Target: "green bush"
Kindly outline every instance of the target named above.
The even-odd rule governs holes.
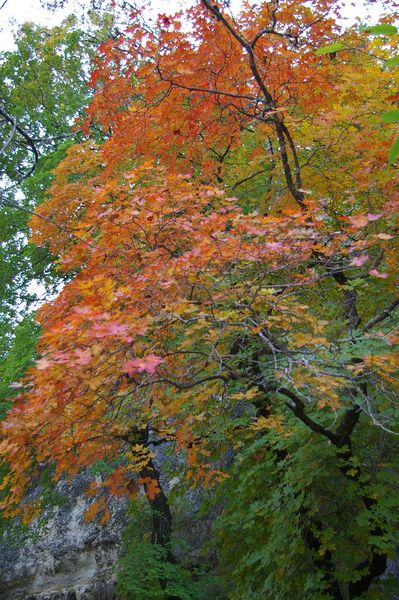
[[[151,516],[147,508],[140,506],[139,501],[133,504],[133,515],[129,524],[124,533],[124,554],[116,565],[117,595],[118,600],[166,600],[170,598],[182,600],[225,600],[218,578],[205,567],[201,567],[183,564],[183,560],[178,560],[174,563],[168,562],[166,554],[166,549],[147,540],[146,528],[148,530]]]

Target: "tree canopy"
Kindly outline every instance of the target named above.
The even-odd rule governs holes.
[[[93,95],[81,125],[82,138],[68,147],[53,171],[53,179],[30,223],[32,243],[49,249],[68,280],[55,299],[39,308],[39,358],[17,385],[21,390],[2,425],[0,448],[9,469],[2,482],[2,505],[7,514],[34,517],[39,505],[25,498],[43,465],[53,465],[55,479],[104,460],[110,472],[87,491],[95,498],[86,518],[108,519],[108,494],[134,494],[142,485],[156,514],[152,540],[167,549],[166,560],[174,562],[170,541],[171,513],[154,459],[152,444],[168,441],[186,461],[185,478],[196,485],[214,485],[230,492],[217,528],[221,560],[227,571],[234,566],[232,599],[289,598],[380,598],[387,561],[397,546],[398,516],[396,485],[398,467],[397,358],[398,354],[396,265],[398,190],[395,132],[398,72],[395,48],[398,32],[386,16],[375,29],[341,28],[337,3],[328,0],[264,2],[258,5],[244,4],[240,14],[232,16],[224,5],[202,0],[175,16],[160,15],[155,27],[145,24],[141,11],[132,11],[127,29],[102,42],[94,56],[90,82]],[[233,447],[236,453],[230,473],[221,467],[222,458]]]

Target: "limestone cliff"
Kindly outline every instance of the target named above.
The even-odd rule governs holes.
[[[87,476],[81,474],[70,484],[61,481],[57,486],[57,493],[66,501],[63,505],[55,508],[44,527],[34,538],[27,541],[20,547],[14,544],[10,535],[5,535],[0,546],[0,600],[110,600],[114,598],[114,585],[112,567],[118,556],[121,546],[121,533],[127,522],[126,511],[126,499],[113,499],[110,506],[111,518],[107,525],[101,526],[94,522],[84,523],[83,517],[89,501],[84,494],[87,483]]]

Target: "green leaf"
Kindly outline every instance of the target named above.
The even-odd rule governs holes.
[[[396,55],[386,61],[385,64],[387,66],[399,66],[399,55]]]
[[[395,26],[388,24],[380,24],[373,26],[366,29],[366,32],[372,35],[385,35],[389,36],[397,34],[398,32],[397,28]]]
[[[381,120],[386,123],[391,123],[398,122],[399,120],[399,109],[395,109],[390,111],[386,112],[381,115]]]
[[[345,46],[344,44],[338,42],[318,49],[316,52],[317,55],[323,55],[325,54],[337,52],[342,50],[346,47]]]
[[[399,137],[397,137],[392,146],[389,152],[388,157],[388,161],[391,165],[399,156]]]

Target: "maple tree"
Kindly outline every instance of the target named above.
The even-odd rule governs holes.
[[[397,357],[395,256],[397,241],[398,186],[395,163],[387,159],[395,133],[379,119],[396,92],[398,70],[392,62],[392,46],[383,35],[366,38],[356,28],[340,31],[335,3],[328,0],[273,2],[249,6],[233,17],[214,3],[204,0],[176,16],[160,15],[153,30],[143,23],[141,12],[133,12],[127,32],[100,45],[90,81],[96,92],[87,110],[85,129],[88,139],[68,149],[66,158],[55,168],[53,182],[38,215],[31,220],[32,240],[58,256],[59,269],[74,275],[55,300],[41,308],[38,317],[43,329],[39,344],[40,358],[21,383],[22,392],[2,425],[1,451],[10,468],[2,483],[4,507],[11,516],[22,511],[26,519],[36,514],[37,505],[24,499],[42,464],[53,463],[55,479],[103,460],[112,467],[101,486],[111,494],[135,493],[141,484],[154,511],[152,541],[167,548],[170,563],[171,512],[153,455],[153,446],[168,440],[187,458],[187,478],[205,484],[223,482],[227,475],[215,465],[232,444],[248,467],[244,471],[240,507],[247,511],[264,492],[255,472],[287,493],[295,538],[292,548],[307,556],[308,568],[302,577],[286,578],[293,564],[266,552],[267,562],[245,564],[248,555],[241,554],[237,569],[242,586],[233,597],[256,598],[277,589],[281,597],[355,598],[371,592],[394,550],[397,516],[383,504],[381,489],[393,496],[393,485],[385,473],[398,467],[380,451],[380,435],[389,435],[389,455],[397,453],[398,421],[395,406]],[[95,481],[87,492],[96,497],[86,517],[108,520],[107,495],[98,496],[100,485]],[[264,505],[274,517],[281,515],[287,499]],[[263,586],[250,591],[248,580],[259,567]],[[93,123],[104,131],[104,142],[89,134]],[[227,530],[241,509],[233,505],[231,521],[226,510]],[[360,436],[374,446],[368,460]],[[338,501],[327,509],[323,489]],[[241,401],[253,409],[237,414],[236,404]],[[336,486],[345,492],[345,507],[340,506]],[[272,578],[263,577],[268,564],[274,564]],[[315,472],[299,476],[312,464]]]

